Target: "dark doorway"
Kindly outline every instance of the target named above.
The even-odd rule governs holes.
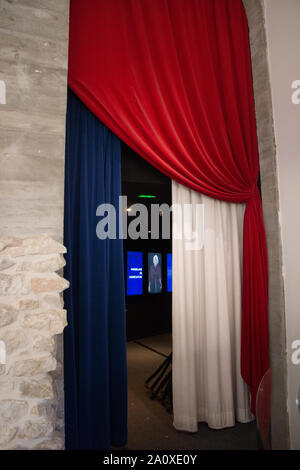
[[[127,208],[136,203],[142,203],[147,207],[149,216],[148,221],[148,239],[141,239],[133,240],[129,238],[124,240],[124,266],[126,289],[127,294],[127,262],[128,252],[138,252],[142,259],[143,271],[142,288],[139,295],[126,295],[127,335],[127,340],[135,340],[163,333],[171,332],[172,300],[172,293],[167,290],[167,255],[172,253],[171,233],[169,239],[162,239],[161,232],[159,239],[151,239],[150,209],[152,204],[161,204],[165,203],[171,206],[171,179],[166,176],[156,169],[122,142],[122,193],[127,196]],[[148,282],[148,258],[154,253],[160,254],[162,287],[160,293],[149,293]],[[128,225],[132,219],[128,211]],[[153,198],[141,197],[142,196],[154,196]]]
[[[177,431],[172,424],[173,418],[172,413],[167,411],[159,400],[153,400],[145,386],[146,381],[161,365],[172,350],[172,292],[167,292],[166,271],[166,254],[172,253],[172,239],[165,240],[161,238],[153,241],[150,233],[148,240],[124,240],[124,271],[127,278],[127,257],[128,251],[142,252],[143,268],[143,282],[141,295],[126,295],[127,335],[128,405],[128,449],[200,449],[204,450],[235,449],[257,449],[255,422],[247,424],[238,424],[234,427],[218,431],[208,428],[207,423],[199,423],[199,429],[197,433],[185,433]],[[132,204],[142,202],[146,205],[166,203],[171,206],[172,196],[171,180],[148,163],[122,142],[122,193],[128,197],[128,209]],[[155,253],[162,254],[162,279],[163,287],[161,293],[151,294],[147,290],[148,272],[148,253]],[[141,199],[138,195],[155,195],[154,199]]]

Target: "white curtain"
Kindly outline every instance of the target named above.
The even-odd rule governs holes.
[[[172,186],[172,204],[178,204],[182,207],[186,204],[192,204],[192,223],[195,230],[196,204],[204,204],[204,244],[202,249],[187,250],[187,242],[184,238],[174,239],[176,228],[180,227],[180,216],[178,211],[173,212],[173,306],[173,390],[174,424],[176,429],[193,432],[197,431],[199,422],[207,422],[209,427],[217,429],[233,426],[236,421],[249,423],[253,418],[249,409],[249,396],[248,389],[240,374],[241,290],[241,274],[242,236],[244,205],[218,201],[195,192],[173,181]],[[187,210],[183,217],[183,222],[187,222]]]

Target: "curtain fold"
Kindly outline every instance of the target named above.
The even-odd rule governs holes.
[[[173,403],[174,425],[176,429],[192,432],[198,431],[198,422],[207,422],[210,427],[216,429],[234,426],[237,421],[245,423],[253,419],[250,409],[249,391],[240,374],[241,321],[242,293],[241,289],[243,236],[243,219],[245,206],[215,200],[172,181],[172,203],[182,207],[187,204],[193,207],[191,219],[185,220],[187,214],[182,211],[183,221],[177,210],[173,214],[173,237],[180,224],[192,223],[192,231],[196,229],[196,204],[202,204],[204,217],[201,223],[204,230],[203,245],[200,250],[200,243],[197,250],[186,250],[186,239],[173,238],[173,279],[172,310],[173,350]],[[198,220],[198,236],[200,236],[201,228]]]
[[[127,444],[127,401],[125,303],[123,265],[123,247],[122,240],[112,239],[99,240],[96,235],[96,208],[102,203],[109,203],[117,207],[119,194],[121,196],[121,151],[119,139],[97,119],[73,93],[68,91],[66,135],[65,199],[64,242],[67,249],[64,277],[70,281],[70,287],[64,295],[68,324],[64,332],[64,355],[65,421],[66,449],[109,449],[111,445],[120,446]]]
[[[252,412],[255,413],[255,398],[259,382],[269,365],[268,352],[268,281],[267,252],[261,202],[257,187],[259,167],[247,18],[241,0],[71,0],[69,55],[69,85],[94,114],[119,137],[145,159],[180,184],[213,198],[236,203],[247,203],[244,222],[243,278],[241,368],[243,378],[250,387],[252,396]]]

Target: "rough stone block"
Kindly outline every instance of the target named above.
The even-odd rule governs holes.
[[[39,306],[39,300],[34,298],[23,298],[25,299],[20,299],[19,304],[19,310],[30,310],[37,309]]]
[[[52,276],[48,275],[47,277],[37,278],[32,278],[31,283],[31,287],[32,291],[36,293],[53,292],[61,292],[69,287],[69,282],[63,278],[62,278],[54,273],[53,274]],[[1,276],[0,279],[1,281]]]
[[[51,399],[54,397],[53,382],[51,376],[47,375],[46,376],[42,376],[38,378],[34,378],[29,380],[23,380],[19,385],[19,389],[21,394],[29,398],[36,398]]]
[[[1,253],[1,259],[8,255],[12,257],[15,257],[31,255],[56,254],[66,253],[66,248],[62,245],[46,235],[38,234],[39,235],[29,236],[23,239],[21,244],[17,246],[7,246]]]
[[[46,305],[51,307],[60,309],[62,308],[64,304],[62,296],[60,293],[54,294],[56,293],[52,294],[47,294],[42,297],[41,302]]]
[[[43,441],[37,445],[35,446],[34,450],[59,450],[63,449],[64,445],[63,433],[59,432],[55,432],[54,437],[51,439]]]
[[[7,269],[15,265],[16,264],[14,260],[12,258],[6,257],[1,259],[0,260],[0,271],[6,270]]]
[[[52,353],[55,351],[55,342],[53,338],[54,337],[48,337],[41,335],[35,335],[33,338],[33,351],[37,352],[41,352]]]
[[[49,255],[46,259],[42,259],[38,261],[28,262],[24,262],[19,265],[17,269],[19,271],[27,271],[44,273],[47,272],[54,272],[58,271],[64,267],[66,263],[64,257],[58,254],[53,256]]]
[[[28,411],[28,405],[27,401],[23,400],[18,400],[6,399],[4,400],[0,400],[0,423],[15,423],[19,420],[25,416]]]
[[[66,310],[57,310],[53,309],[45,312],[40,313],[36,314],[25,314],[23,319],[22,324],[24,328],[32,328],[38,330],[42,330],[47,333],[51,335],[55,335],[61,333],[67,324],[66,317]]]
[[[18,429],[18,428],[14,426],[10,426],[6,424],[2,423],[0,423],[0,446],[5,446],[7,445],[13,440],[17,433]]]
[[[17,436],[22,439],[35,439],[43,437],[50,437],[54,431],[54,427],[52,423],[47,419],[45,418],[39,421],[32,421],[30,420],[26,421],[19,431]]]
[[[62,376],[63,370],[63,364],[58,361],[57,360],[57,365],[55,370],[51,371],[50,373],[53,378],[54,379],[58,379]]]
[[[4,341],[6,346],[6,353],[9,355],[14,352],[20,350],[20,351],[25,349],[24,348],[28,347],[28,343],[26,341],[26,335],[23,329],[17,328],[19,329],[11,329],[8,331],[2,332],[2,334],[0,330],[0,339]]]
[[[22,243],[22,239],[20,238],[8,236],[2,236],[4,237],[0,237],[0,251],[7,247],[13,247],[20,246]]]
[[[18,275],[12,275],[8,274],[0,273],[0,294],[1,296],[5,295],[22,294],[27,294],[28,290],[26,286],[25,285],[25,280],[24,276],[20,274]]]
[[[0,371],[0,395],[2,399],[6,399],[11,397],[13,393],[14,389],[14,383],[12,380],[8,380],[8,378],[5,374],[4,372],[3,376]],[[4,366],[6,365],[1,365],[0,368],[3,367],[5,372],[6,367]]]
[[[28,410],[28,403],[23,400],[0,400],[0,445],[4,446],[8,444],[13,440],[17,433],[18,429],[18,422],[27,414]]]
[[[31,414],[35,416],[43,417],[47,417],[53,421],[54,423],[56,412],[56,407],[52,400],[45,400],[45,401],[38,403],[31,408],[30,413]]]
[[[3,327],[12,323],[16,320],[18,313],[18,312],[13,306],[6,304],[2,304],[1,302],[0,307],[0,327]]]
[[[49,355],[39,359],[28,359],[16,361],[12,368],[12,374],[16,376],[33,376],[37,374],[48,372],[56,369],[56,360],[53,356]]]

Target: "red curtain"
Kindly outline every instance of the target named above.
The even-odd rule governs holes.
[[[241,0],[71,0],[69,58],[69,86],[98,118],[142,157],[173,179],[186,186],[214,198],[237,203],[247,203],[244,221],[243,288],[241,372],[252,393],[252,412],[255,413],[255,398],[259,382],[268,367],[268,291],[267,252],[260,196],[257,187],[259,166],[247,20]]]

